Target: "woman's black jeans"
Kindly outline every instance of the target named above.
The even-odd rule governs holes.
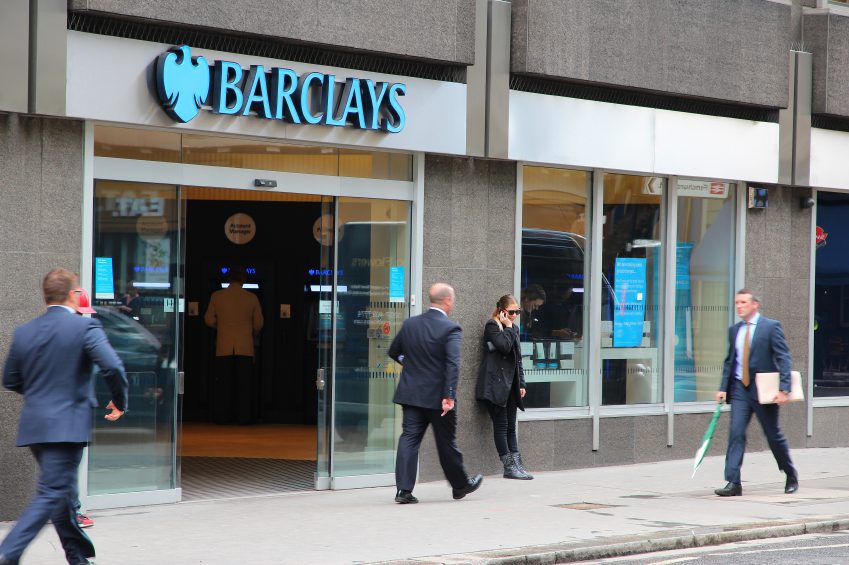
[[[504,408],[487,401],[486,405],[493,423],[494,439],[496,448],[500,457],[508,453],[514,453],[519,452],[516,427],[517,415],[517,402],[511,390],[507,404]]]

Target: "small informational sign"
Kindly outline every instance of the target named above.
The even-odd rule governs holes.
[[[95,257],[95,298],[111,300],[115,299],[113,269],[112,257]]]
[[[690,279],[690,258],[694,244],[690,242],[678,242],[676,246],[676,290],[689,290],[691,286]]]
[[[229,217],[225,222],[224,230],[227,238],[233,243],[237,245],[242,245],[250,242],[256,236],[256,225],[253,218],[247,214],[241,213],[237,213]]]
[[[163,309],[164,313],[173,313],[175,305],[175,298],[164,298]]]
[[[646,258],[617,258],[615,263],[614,282],[615,301],[613,327],[613,347],[640,347],[642,342],[646,292],[647,288],[646,279]]]
[[[390,266],[389,289],[389,302],[400,303],[405,302],[405,267],[401,266]]]
[[[709,181],[701,180],[679,179],[677,187],[678,195],[680,197],[718,198],[723,199],[727,198],[730,193],[730,189],[731,183]]]
[[[287,319],[291,318],[291,305],[289,304],[280,304],[280,318],[283,319]]]

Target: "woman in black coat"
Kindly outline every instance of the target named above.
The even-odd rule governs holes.
[[[485,324],[483,342],[484,354],[478,377],[476,389],[476,398],[485,404],[493,423],[495,445],[504,467],[504,478],[532,480],[532,475],[525,470],[519,453],[516,429],[517,408],[525,409],[522,400],[526,392],[523,370],[521,364],[521,351],[517,317],[521,308],[511,294],[500,297],[492,316]]]

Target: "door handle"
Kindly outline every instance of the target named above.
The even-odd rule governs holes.
[[[318,368],[316,375],[316,387],[318,391],[323,391],[326,385],[325,376],[325,368]]]
[[[184,394],[184,388],[185,376],[183,371],[177,371],[177,394],[182,395]]]

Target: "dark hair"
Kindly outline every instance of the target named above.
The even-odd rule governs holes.
[[[534,300],[546,300],[546,293],[543,287],[539,284],[533,283],[524,288],[521,293],[521,297],[523,301]]]
[[[739,295],[746,294],[750,295],[751,299],[751,301],[760,304],[761,301],[757,295],[755,295],[753,291],[747,288],[741,288],[734,294]]]
[[[498,316],[499,312],[507,309],[511,304],[516,304],[518,307],[518,302],[512,294],[506,294],[501,297],[496,303],[496,307],[491,316],[492,320],[498,320]]]
[[[54,304],[61,304],[67,301],[70,291],[78,286],[78,278],[77,274],[63,268],[55,268],[48,272],[44,277],[42,283],[42,288],[45,302],[49,305]]]
[[[240,266],[231,267],[227,274],[227,281],[231,283],[244,283],[247,279],[245,269]]]

